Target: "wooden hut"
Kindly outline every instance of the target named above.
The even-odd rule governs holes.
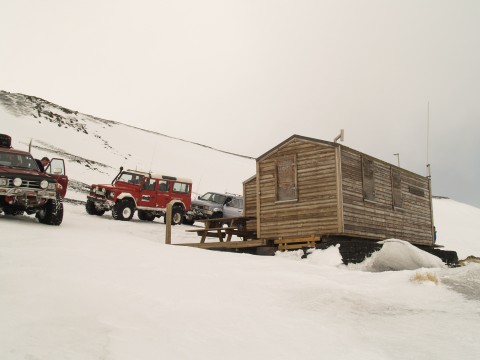
[[[283,239],[305,237],[314,237],[318,239],[335,236],[377,240],[392,238],[402,239],[416,245],[432,246],[434,242],[434,234],[430,179],[408,171],[337,143],[329,142],[297,135],[294,135],[259,157],[256,161],[256,175],[244,182],[245,216],[256,216],[256,222],[248,225],[251,230],[255,230],[259,239]]]

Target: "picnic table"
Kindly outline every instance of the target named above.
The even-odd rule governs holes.
[[[257,232],[253,231],[247,230],[247,222],[256,218],[255,217],[249,216],[239,216],[241,217],[225,218],[216,218],[196,220],[196,221],[204,223],[204,227],[185,231],[190,232],[196,232],[201,238],[200,243],[204,243],[207,237],[213,237],[218,238],[220,242],[223,242],[225,237],[227,242],[231,241],[233,235],[241,237],[243,241],[254,238]]]

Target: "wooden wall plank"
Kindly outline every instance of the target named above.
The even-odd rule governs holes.
[[[338,192],[336,170],[337,162],[334,148],[309,142],[299,142],[288,144],[274,154],[261,160],[259,164],[259,183],[261,191],[259,195],[261,207],[260,212],[261,221],[257,226],[260,230],[262,237],[269,238],[287,236],[293,236],[310,235],[314,233],[334,231],[338,231],[338,206],[337,202]],[[279,203],[276,198],[275,165],[276,158],[296,155],[298,196],[297,201]]]
[[[342,151],[342,182],[345,230],[349,233],[378,238],[388,238],[392,237],[402,239],[417,244],[432,245],[430,193],[428,186],[428,179],[399,168],[395,168],[400,174],[401,186],[399,190],[402,201],[401,208],[394,207],[393,200],[392,175],[391,165],[375,160],[375,202],[364,201],[360,170],[354,167],[361,163],[362,154],[354,151]],[[426,196],[420,197],[409,192],[409,186],[414,186],[423,191]]]

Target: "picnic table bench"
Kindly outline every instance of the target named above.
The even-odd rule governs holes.
[[[231,241],[233,234],[245,241],[250,238],[254,238],[256,234],[255,231],[247,230],[246,225],[249,220],[255,219],[255,217],[241,216],[242,217],[224,218],[217,218],[197,220],[204,223],[204,228],[199,228],[185,231],[190,232],[196,232],[201,238],[200,243],[204,243],[207,237],[217,237],[221,243],[226,236],[226,242]]]

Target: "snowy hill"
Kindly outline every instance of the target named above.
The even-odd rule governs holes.
[[[190,178],[193,182],[193,191],[197,194],[212,191],[239,193],[243,192],[242,182],[255,174],[255,160],[245,156],[228,153],[184,140],[84,114],[51,103],[45,100],[31,96],[0,91],[0,110],[1,132],[11,135],[14,148],[27,149],[32,139],[32,154],[39,159],[44,156],[53,157],[61,157],[67,160],[67,172],[72,182],[66,197],[85,201],[86,195],[80,191],[85,189],[92,183],[109,183],[118,172],[120,165],[127,169],[149,170],[167,175]],[[231,137],[235,141],[235,132],[225,124],[225,136]]]
[[[480,264],[473,263],[457,268],[446,268],[436,257],[393,240],[363,264],[344,266],[337,248],[313,251],[305,260],[296,251],[267,257],[209,251],[174,245],[199,240],[188,225],[172,227],[172,245],[165,245],[165,226],[162,221],[143,222],[135,218],[128,222],[114,221],[111,216],[89,216],[82,205],[66,203],[64,221],[60,227],[40,225],[33,216],[0,216],[0,358],[5,360],[190,359],[314,359],[325,358],[361,360],[477,358],[480,351],[478,336],[480,332]],[[153,169],[175,175],[193,178],[195,191],[220,190],[241,192],[241,182],[255,173],[254,160],[221,152],[195,144],[68,110],[36,98],[2,92],[0,96],[1,133],[11,134],[16,148],[26,148],[33,137],[33,153],[38,157],[59,155],[66,159],[74,188],[69,190],[69,198],[85,200],[83,190],[90,182],[109,182],[120,166]],[[448,199],[434,199],[434,214],[439,243],[458,252],[460,258],[480,254],[480,209]],[[395,263],[399,271],[382,271],[380,265]]]

